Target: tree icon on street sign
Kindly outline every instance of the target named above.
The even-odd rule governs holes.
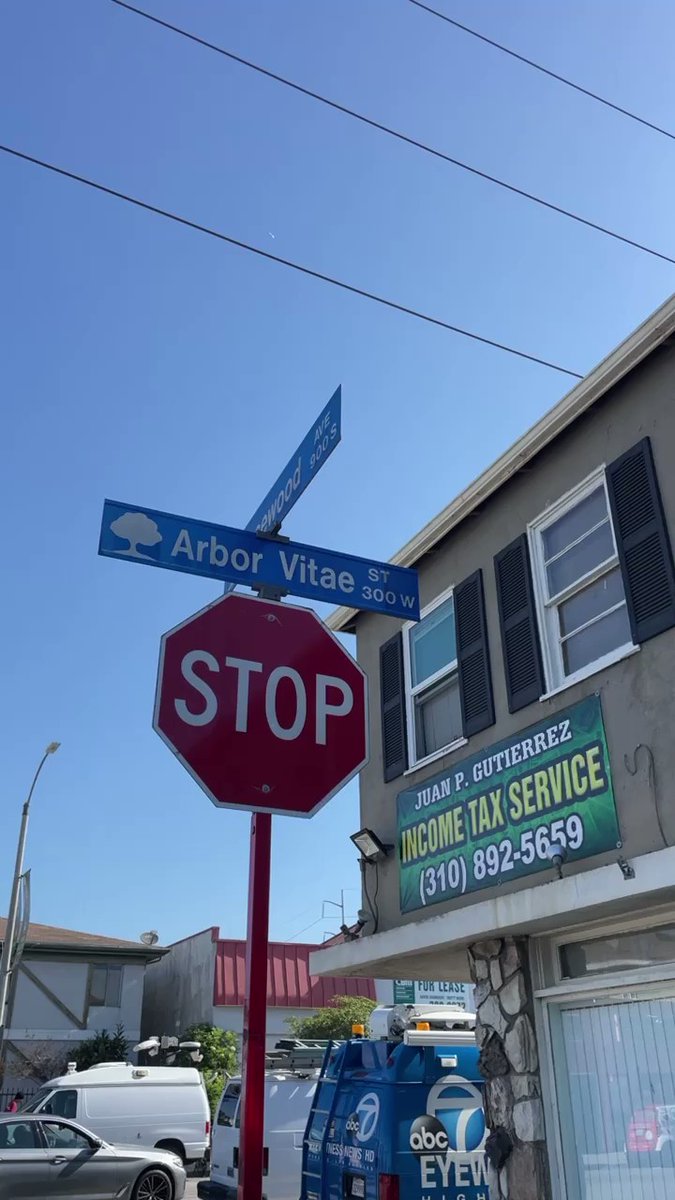
[[[151,546],[155,545],[162,541],[162,536],[155,521],[142,512],[126,512],[110,524],[110,528],[113,533],[122,540],[129,541],[129,549],[120,552],[121,554],[140,559],[155,561],[150,555],[144,554],[137,549],[138,545]]]

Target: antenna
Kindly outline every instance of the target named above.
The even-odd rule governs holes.
[[[324,899],[322,903],[322,918],[325,918],[325,909],[327,905],[335,907],[340,911],[341,917],[341,923],[345,924],[345,890],[341,888],[340,897],[341,895],[340,903],[329,899]]]
[[[140,941],[147,946],[155,946],[159,941],[159,933],[155,930],[151,930],[140,934]]]

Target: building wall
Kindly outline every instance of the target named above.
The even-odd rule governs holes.
[[[287,1038],[293,1035],[287,1023],[289,1018],[305,1018],[314,1015],[315,1009],[297,1009],[274,1007],[268,1007],[267,1012],[267,1024],[266,1045],[268,1050],[272,1050],[280,1038]],[[214,1006],[212,1013],[212,1022],[219,1028],[235,1032],[240,1039],[243,1031],[243,1006]]]
[[[169,953],[159,961],[149,964],[146,974],[142,1015],[142,1033],[144,1038],[155,1035],[179,1035],[192,1023],[211,1023],[213,1016],[214,975],[217,937],[215,931],[209,928],[171,946]]]
[[[663,847],[655,799],[659,800],[661,821],[667,843],[675,841],[675,801],[667,784],[675,767],[675,743],[671,733],[672,682],[675,677],[675,633],[673,629],[643,644],[638,652],[606,670],[512,714],[508,713],[493,563],[494,555],[522,533],[529,523],[600,466],[610,462],[645,436],[650,435],[668,528],[675,533],[675,481],[671,449],[675,441],[675,350],[667,345],[656,352],[479,509],[418,564],[422,606],[482,567],[496,715],[496,723],[457,751],[389,783],[383,781],[382,744],[379,700],[379,648],[402,624],[375,614],[360,614],[357,628],[358,659],[369,675],[373,700],[370,710],[371,759],[360,778],[362,824],[372,828],[384,842],[396,842],[396,793],[415,785],[463,759],[575,703],[592,692],[600,692],[624,851],[628,858]],[[433,907],[425,913],[400,914],[397,857],[391,856],[379,866],[379,931],[485,900],[489,888]],[[616,858],[616,851],[565,866],[565,875],[583,872]],[[540,875],[500,885],[500,894],[531,888],[548,877]],[[634,760],[637,746],[647,745],[656,766],[655,779],[651,778],[646,755]]]
[[[10,1020],[6,1034],[7,1068],[3,1077],[3,1090],[33,1090],[42,1079],[60,1074],[79,1043],[102,1029],[111,1032],[121,1023],[131,1047],[140,1040],[142,999],[145,963],[136,961],[126,963],[111,959],[109,965],[122,967],[121,1004],[117,1007],[93,1006],[89,1004],[89,978],[92,965],[103,965],[104,960],[97,959],[90,962],[77,958],[35,956],[27,952],[24,956],[17,978]]]
[[[80,960],[33,958],[27,952],[18,974],[9,1035],[13,1039],[29,1037],[54,1038],[75,1042],[86,1039],[93,1032],[104,1029],[111,1030],[121,1022],[130,1041],[137,1041],[140,1035],[144,969],[144,963],[121,963],[110,960],[110,966],[123,966],[121,1000],[119,1007],[91,1006],[88,1002],[88,986],[91,963]],[[69,1010],[76,1022],[64,1010]]]

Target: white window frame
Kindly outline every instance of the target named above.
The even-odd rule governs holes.
[[[406,719],[408,758],[409,766],[404,774],[410,774],[467,744],[467,739],[462,736],[424,757],[417,758],[416,740],[415,699],[420,693],[428,690],[443,679],[458,671],[458,662],[456,658],[453,666],[444,667],[429,677],[421,684],[413,687],[410,642],[410,631],[420,623],[409,621],[403,627],[403,654],[406,703]],[[450,586],[420,611],[420,622],[442,604],[454,595],[454,588]]]
[[[569,675],[565,673],[558,619],[558,607],[566,600],[619,565],[615,534],[607,486],[605,463],[548,508],[527,526],[532,566],[533,584],[547,690],[541,699],[545,699],[616,663],[638,649],[629,636],[628,642],[584,666],[578,671]],[[558,594],[553,601],[548,599],[543,539],[542,534],[559,519],[597,489],[600,484],[604,490],[613,545],[612,555]],[[582,630],[601,618],[593,618]]]

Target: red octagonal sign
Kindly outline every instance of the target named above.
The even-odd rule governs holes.
[[[313,611],[231,592],[194,615],[162,637],[153,727],[217,806],[309,817],[367,763],[367,682],[363,671]]]

